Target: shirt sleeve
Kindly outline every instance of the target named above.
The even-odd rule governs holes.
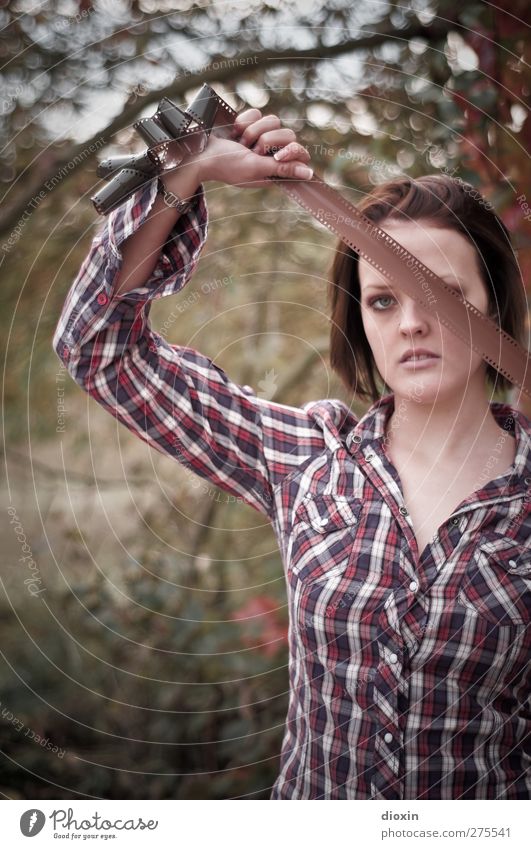
[[[113,284],[122,264],[121,243],[141,226],[155,201],[158,181],[152,180],[111,213],[95,236],[88,253],[68,293],[53,338],[53,348],[72,377],[93,398],[138,437],[222,489],[238,497],[273,520],[273,489],[315,451],[322,449],[322,437],[306,410],[279,404],[257,397],[251,387],[236,384],[210,359],[192,348],[171,344],[150,328],[149,315],[152,300],[178,293],[192,276],[207,236],[208,218],[203,186],[199,186],[190,209],[179,218],[164,245],[153,272],[144,285],[121,295],[113,295]]]

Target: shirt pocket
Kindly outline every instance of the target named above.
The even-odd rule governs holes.
[[[349,562],[358,528],[363,502],[358,498],[333,494],[307,494],[296,510],[293,519],[291,530],[289,567],[291,573],[299,582],[323,582],[340,575],[344,572]]]
[[[475,551],[465,569],[458,594],[458,601],[482,619],[497,625],[528,625],[531,619],[531,551],[512,540],[505,538],[498,538],[483,541]]]

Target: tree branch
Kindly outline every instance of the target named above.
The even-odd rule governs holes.
[[[282,64],[294,64],[307,60],[318,62],[354,51],[374,48],[389,40],[407,41],[419,37],[432,42],[444,38],[456,23],[452,18],[439,18],[428,28],[419,22],[401,30],[388,26],[369,34],[333,45],[319,45],[313,48],[304,50],[289,49],[277,51],[266,50],[244,53],[233,59],[223,59],[224,67],[218,67],[222,63],[213,60],[211,65],[197,73],[179,77],[170,84],[147,96],[142,101],[127,104],[119,115],[112,120],[104,131],[79,144],[68,147],[68,153],[61,151],[54,160],[52,169],[43,174],[38,162],[35,170],[40,169],[35,176],[30,172],[29,184],[19,191],[17,201],[9,206],[0,217],[0,237],[10,232],[46,181],[72,162],[77,156],[81,157],[84,167],[116,133],[135,122],[142,109],[152,104],[157,104],[163,96],[177,101],[190,90],[206,82],[224,83],[238,78],[244,69],[263,70]],[[76,170],[78,165],[66,174],[60,183],[65,184]],[[87,153],[91,148],[95,148],[94,152]],[[49,157],[46,163],[48,169],[50,161]]]

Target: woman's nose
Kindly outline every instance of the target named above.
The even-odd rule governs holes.
[[[399,316],[399,328],[401,332],[408,335],[421,331],[425,331],[428,327],[428,316],[425,310],[415,301],[405,295],[401,302]]]

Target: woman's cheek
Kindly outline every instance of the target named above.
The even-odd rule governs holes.
[[[378,366],[382,366],[388,362],[391,358],[391,354],[390,345],[386,343],[385,329],[382,322],[378,322],[369,314],[365,317],[362,312],[363,322],[365,333],[374,357]]]

